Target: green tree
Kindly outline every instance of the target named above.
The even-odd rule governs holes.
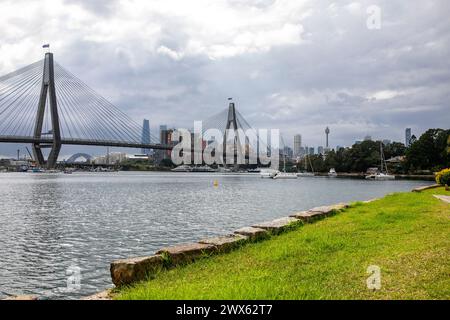
[[[366,172],[368,168],[373,167],[379,166],[380,160],[380,142],[370,141],[365,141],[354,145],[349,151],[348,164],[350,171],[355,172]]]
[[[447,140],[447,155],[450,155],[450,134]]]
[[[450,130],[436,129],[430,129],[423,133],[418,140],[411,144],[406,153],[407,161],[406,166],[409,171],[420,170],[430,170],[437,171],[450,165],[450,156],[447,150],[448,141],[450,133]]]
[[[399,142],[392,142],[391,144],[385,145],[383,146],[385,157],[387,159],[394,157],[400,156],[404,156],[406,153],[406,148],[404,144]]]

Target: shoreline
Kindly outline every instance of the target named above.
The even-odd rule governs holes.
[[[378,199],[315,208],[271,221],[236,230],[234,235],[257,236],[225,252],[221,252],[220,248],[227,243],[224,238],[198,242],[217,245],[218,251],[205,246],[204,255],[187,257],[188,253],[193,253],[196,244],[174,246],[159,250],[156,254],[165,254],[164,260],[187,258],[184,262],[173,265],[168,272],[160,268],[137,282],[121,285],[110,291],[109,299],[130,300],[203,299],[263,299],[267,300],[288,299],[442,299],[447,291],[448,257],[444,254],[448,249],[448,215],[450,211],[446,202],[437,200],[434,194],[449,194],[444,188],[433,185],[415,188],[409,192],[394,193]],[[375,265],[382,270],[382,287],[374,291],[366,286],[366,268]],[[121,269],[130,271],[154,264],[148,257],[117,261],[110,266],[112,272],[121,265],[131,267]],[[353,263],[342,263],[342,259],[348,261]],[[134,274],[125,272],[126,277]],[[184,249],[186,256],[180,256]]]
[[[136,257],[116,260],[111,263],[110,270],[112,281],[116,287],[82,298],[88,300],[105,300],[112,299],[114,291],[146,280],[151,275],[156,275],[162,272],[185,266],[201,259],[206,259],[218,255],[227,254],[246,245],[268,240],[277,235],[296,230],[303,225],[312,223],[341,213],[352,207],[357,203],[369,204],[385,197],[350,203],[341,203],[313,208],[269,221],[238,229],[231,234],[200,240],[196,243],[180,244],[162,248],[153,255],[145,257]],[[411,192],[418,192],[441,187],[439,184],[415,187]]]
[[[340,203],[335,205],[317,207],[283,218],[277,218],[272,221],[253,225],[250,227],[245,227],[235,231],[231,238],[231,235],[220,236],[210,239],[204,239],[194,244],[189,245],[176,245],[158,250],[154,256],[125,259],[118,260],[111,263],[111,274],[114,280],[114,271],[118,270],[119,278],[124,275],[130,279],[137,279],[141,281],[143,276],[156,270],[171,269],[193,262],[205,254],[226,253],[243,245],[270,238],[272,236],[292,230],[296,223],[302,224],[314,222],[323,218],[334,215],[342,210],[348,209],[348,204]],[[80,299],[108,299],[111,288]],[[429,186],[418,187],[411,190],[418,192],[428,189],[437,187],[437,185],[427,185]],[[360,202],[369,203],[374,201],[379,198]],[[122,280],[116,278],[115,282],[120,284]],[[129,284],[136,281],[124,280]],[[158,255],[163,258],[153,258]]]
[[[238,175],[259,176],[259,173],[245,172],[178,172],[174,172],[170,170],[127,170],[109,171],[99,172],[86,171],[80,170],[82,171],[74,171],[74,173],[115,173],[119,172],[140,173],[160,173],[181,174],[190,175],[188,174],[201,175],[211,174],[224,175]],[[396,180],[404,180],[427,181],[435,181],[435,176],[433,175],[394,174]],[[365,179],[366,174],[362,173],[337,173],[337,176],[332,178],[355,179]],[[310,179],[316,177],[325,178],[329,178],[328,173],[324,172],[318,172],[312,177],[299,177],[299,179],[305,178]],[[32,173],[36,175],[43,174],[58,174],[65,173],[62,171],[60,172],[50,172]],[[29,173],[31,172],[11,171],[0,171],[0,175],[2,173],[12,174],[10,173]]]

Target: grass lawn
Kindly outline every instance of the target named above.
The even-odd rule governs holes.
[[[450,205],[434,198],[432,194],[450,194],[441,188],[418,193],[397,193],[368,204],[356,203],[342,213],[311,224],[304,225],[294,230],[261,242],[246,245],[230,253],[200,260],[192,264],[159,273],[154,279],[125,288],[116,291],[115,299],[450,299]],[[381,267],[381,289],[376,291],[367,289],[366,280],[369,275],[366,270],[371,264]]]

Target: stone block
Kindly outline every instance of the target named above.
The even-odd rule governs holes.
[[[156,252],[158,254],[164,254],[168,256],[171,264],[176,265],[188,263],[193,261],[207,254],[211,254],[217,251],[217,248],[213,245],[209,244],[195,243],[188,244],[182,244],[163,248]]]
[[[316,207],[309,210],[307,211],[312,212],[320,212],[326,215],[328,215],[335,211],[341,210],[348,207],[348,204],[344,203],[340,203],[333,205]]]
[[[292,217],[284,217],[282,218],[277,219],[270,221],[261,223],[253,225],[252,227],[257,228],[264,229],[276,234],[280,233],[284,231],[293,223],[297,223],[299,219]]]
[[[320,211],[302,211],[289,216],[300,220],[305,223],[309,223],[315,220],[325,217],[326,215],[324,212]]]
[[[432,185],[417,187],[413,189],[412,188],[412,192],[421,192],[425,190],[432,189],[440,187],[440,185],[438,184],[432,184]]]
[[[238,234],[249,237],[249,240],[254,241],[266,238],[269,236],[269,232],[266,230],[260,228],[250,227],[245,227],[238,229],[233,233]]]
[[[231,250],[241,245],[250,239],[246,236],[238,234],[232,234],[230,235],[222,236],[204,239],[200,240],[199,243],[202,244],[207,244],[212,245],[216,247],[218,251],[222,252],[226,252]]]
[[[152,255],[154,256],[132,258],[119,260],[112,262],[110,266],[110,270],[112,281],[116,286],[127,285],[136,282],[144,280],[150,275],[154,273],[163,268],[164,261],[161,255]]]

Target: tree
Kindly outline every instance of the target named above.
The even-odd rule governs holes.
[[[450,134],[447,140],[447,155],[450,155]]]
[[[393,142],[391,144],[385,145],[383,146],[385,157],[387,159],[399,156],[404,156],[406,153],[406,148],[404,144],[399,142]]]
[[[348,161],[350,161],[349,165],[350,171],[355,172],[366,172],[368,168],[373,167],[377,167],[380,162],[380,142],[370,141],[365,141],[354,145],[349,151],[349,156]]]
[[[160,165],[162,167],[168,167],[170,168],[175,166],[170,158],[165,158],[161,160]]]
[[[450,130],[436,129],[430,129],[423,133],[418,140],[411,144],[406,153],[407,161],[406,166],[409,171],[418,170],[430,170],[437,171],[450,165],[450,156],[446,150],[450,133]]]

